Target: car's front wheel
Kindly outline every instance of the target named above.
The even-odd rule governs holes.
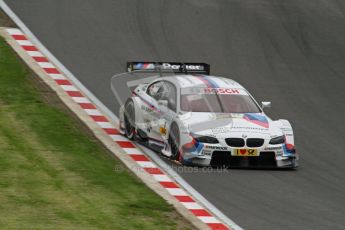
[[[129,139],[133,139],[135,135],[135,112],[134,103],[133,101],[129,99],[126,103],[125,105],[124,112],[124,122],[125,134]]]
[[[169,138],[169,142],[171,151],[171,157],[169,157],[173,160],[179,160],[180,154],[179,147],[180,143],[180,135],[178,127],[176,124],[173,124],[170,130]]]

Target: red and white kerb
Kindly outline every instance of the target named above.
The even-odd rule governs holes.
[[[208,225],[212,229],[222,230],[230,228],[222,223],[208,211],[194,200],[191,196],[165,173],[140,150],[136,147],[134,143],[130,141],[119,133],[119,132],[109,121],[96,107],[89,99],[84,96],[82,92],[73,85],[71,81],[66,78],[36,47],[32,42],[28,40],[21,30],[17,29],[5,29],[18,43],[26,52],[30,56],[34,59],[43,70],[77,103],[78,103],[83,110],[117,143],[141,168],[150,174],[153,178],[183,205],[202,221]]]

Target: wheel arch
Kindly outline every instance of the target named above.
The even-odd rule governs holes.
[[[143,117],[141,115],[141,100],[137,97],[131,97],[127,99],[126,104],[131,101],[132,101],[134,105],[135,115],[135,122],[134,120],[135,124],[137,124],[143,122]]]

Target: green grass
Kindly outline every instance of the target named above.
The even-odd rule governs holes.
[[[113,170],[122,167],[118,161],[109,156],[97,141],[82,131],[80,124],[71,118],[65,110],[60,110],[57,106],[49,105],[42,99],[44,94],[36,89],[29,78],[35,77],[30,72],[18,59],[0,37],[0,229],[180,229],[190,227],[188,223],[179,216],[170,205],[148,188],[127,170]]]

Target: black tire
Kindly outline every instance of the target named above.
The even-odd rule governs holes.
[[[124,121],[125,135],[130,139],[134,139],[136,131],[135,128],[135,111],[134,102],[130,99],[126,102],[124,110]]]
[[[169,137],[169,141],[171,152],[172,154],[170,158],[173,160],[179,160],[180,154],[179,148],[180,146],[180,135],[178,126],[175,124],[174,123],[171,127]]]

